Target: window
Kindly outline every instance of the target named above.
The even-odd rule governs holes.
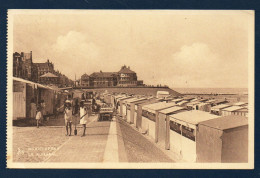
[[[181,124],[178,123],[171,120],[170,123],[170,129],[174,131],[179,134],[181,134]]]
[[[148,112],[146,110],[142,110],[142,116],[149,118],[148,117]]]
[[[194,129],[187,127],[182,125],[182,135],[187,138],[191,140],[195,141],[195,136]]]

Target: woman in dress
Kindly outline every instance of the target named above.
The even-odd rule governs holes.
[[[88,118],[87,114],[87,110],[85,106],[84,105],[84,101],[81,101],[80,104],[80,124],[82,124],[83,128],[83,132],[82,137],[85,136],[86,128],[87,118]]]

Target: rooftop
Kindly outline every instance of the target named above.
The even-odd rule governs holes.
[[[221,130],[224,130],[248,125],[248,120],[247,118],[243,116],[233,115],[228,115],[230,116],[226,116],[215,119],[210,120],[202,122],[199,124],[214,128]]]
[[[112,77],[118,73],[114,72],[105,72],[99,71],[101,72],[95,72],[90,75],[90,77],[102,77],[103,78]]]
[[[220,109],[230,107],[230,105],[225,104],[222,104],[215,106],[210,109]]]
[[[136,73],[134,71],[130,70],[130,69],[129,65],[127,68],[124,64],[124,66],[122,66],[120,71],[117,73]]]
[[[212,119],[216,118],[220,117],[219,116],[211,114],[210,114],[207,112],[202,111],[198,110],[191,110],[193,111],[188,111],[175,114],[171,115],[170,114],[170,119],[171,118],[183,121],[191,124],[196,125],[201,122]]]
[[[246,104],[248,103],[242,102],[238,102],[233,104],[235,106],[247,105]]]
[[[243,109],[243,107],[237,106],[233,106],[225,108],[224,107],[223,111],[234,111],[238,110]]]
[[[165,114],[171,113],[174,112],[181,110],[185,110],[185,108],[177,106],[173,106],[175,107],[169,107],[171,108],[164,109],[158,112]]]
[[[47,73],[46,73],[40,76],[40,77],[44,78],[42,77],[51,78],[55,78],[59,77],[49,72]]]
[[[150,112],[155,112],[153,111],[165,109],[171,107],[175,106],[177,105],[173,103],[159,102],[158,103],[154,103],[144,106],[144,110],[145,109]]]

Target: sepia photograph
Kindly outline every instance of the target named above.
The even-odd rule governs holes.
[[[254,169],[254,161],[254,24],[255,12],[251,10],[30,10],[8,9],[7,104],[7,168],[37,168],[100,169],[105,168],[116,169]]]

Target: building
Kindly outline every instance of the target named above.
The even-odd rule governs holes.
[[[49,73],[46,73],[40,76],[40,83],[47,85],[52,85],[50,84],[54,85],[57,85],[58,87],[59,83],[59,77],[53,74],[53,73],[47,72]]]
[[[111,87],[118,86],[123,87],[140,86],[144,85],[142,80],[137,80],[137,74],[128,67],[124,66],[122,66],[119,72],[105,72],[99,71],[101,72],[95,72],[90,75],[87,75],[86,73],[82,75],[79,82],[81,86],[86,87]]]
[[[35,63],[33,64],[37,70],[37,82],[40,82],[40,76],[41,76],[47,73],[52,73],[56,72],[54,70],[54,64],[50,62],[49,63],[49,59],[44,63]]]
[[[117,85],[120,86],[136,86],[137,84],[137,76],[135,72],[131,70],[129,66],[127,68],[124,64],[124,66],[122,66],[120,71],[118,73],[118,80]]]
[[[101,72],[95,72],[90,75],[90,77],[89,82],[90,86],[97,87],[109,87],[116,86],[117,84],[117,73],[115,72],[105,72],[99,71]]]
[[[90,86],[90,76],[85,73],[85,74],[82,75],[80,79],[80,86],[88,86],[86,87]]]
[[[29,53],[25,53],[23,52],[19,53],[17,52],[13,53],[13,76],[16,77],[28,80],[28,81],[32,81],[37,83],[48,84],[58,85],[60,87],[72,86],[74,84],[72,80],[71,80],[67,77],[59,72],[54,70],[54,64],[48,60],[44,63],[33,63],[32,56],[32,51]],[[48,74],[46,78],[45,74]]]
[[[21,54],[17,52],[13,53],[13,76],[16,77],[22,78],[28,80],[32,80],[32,76],[35,76],[32,74],[33,70],[32,55],[32,51],[29,53],[27,53],[21,52]]]

